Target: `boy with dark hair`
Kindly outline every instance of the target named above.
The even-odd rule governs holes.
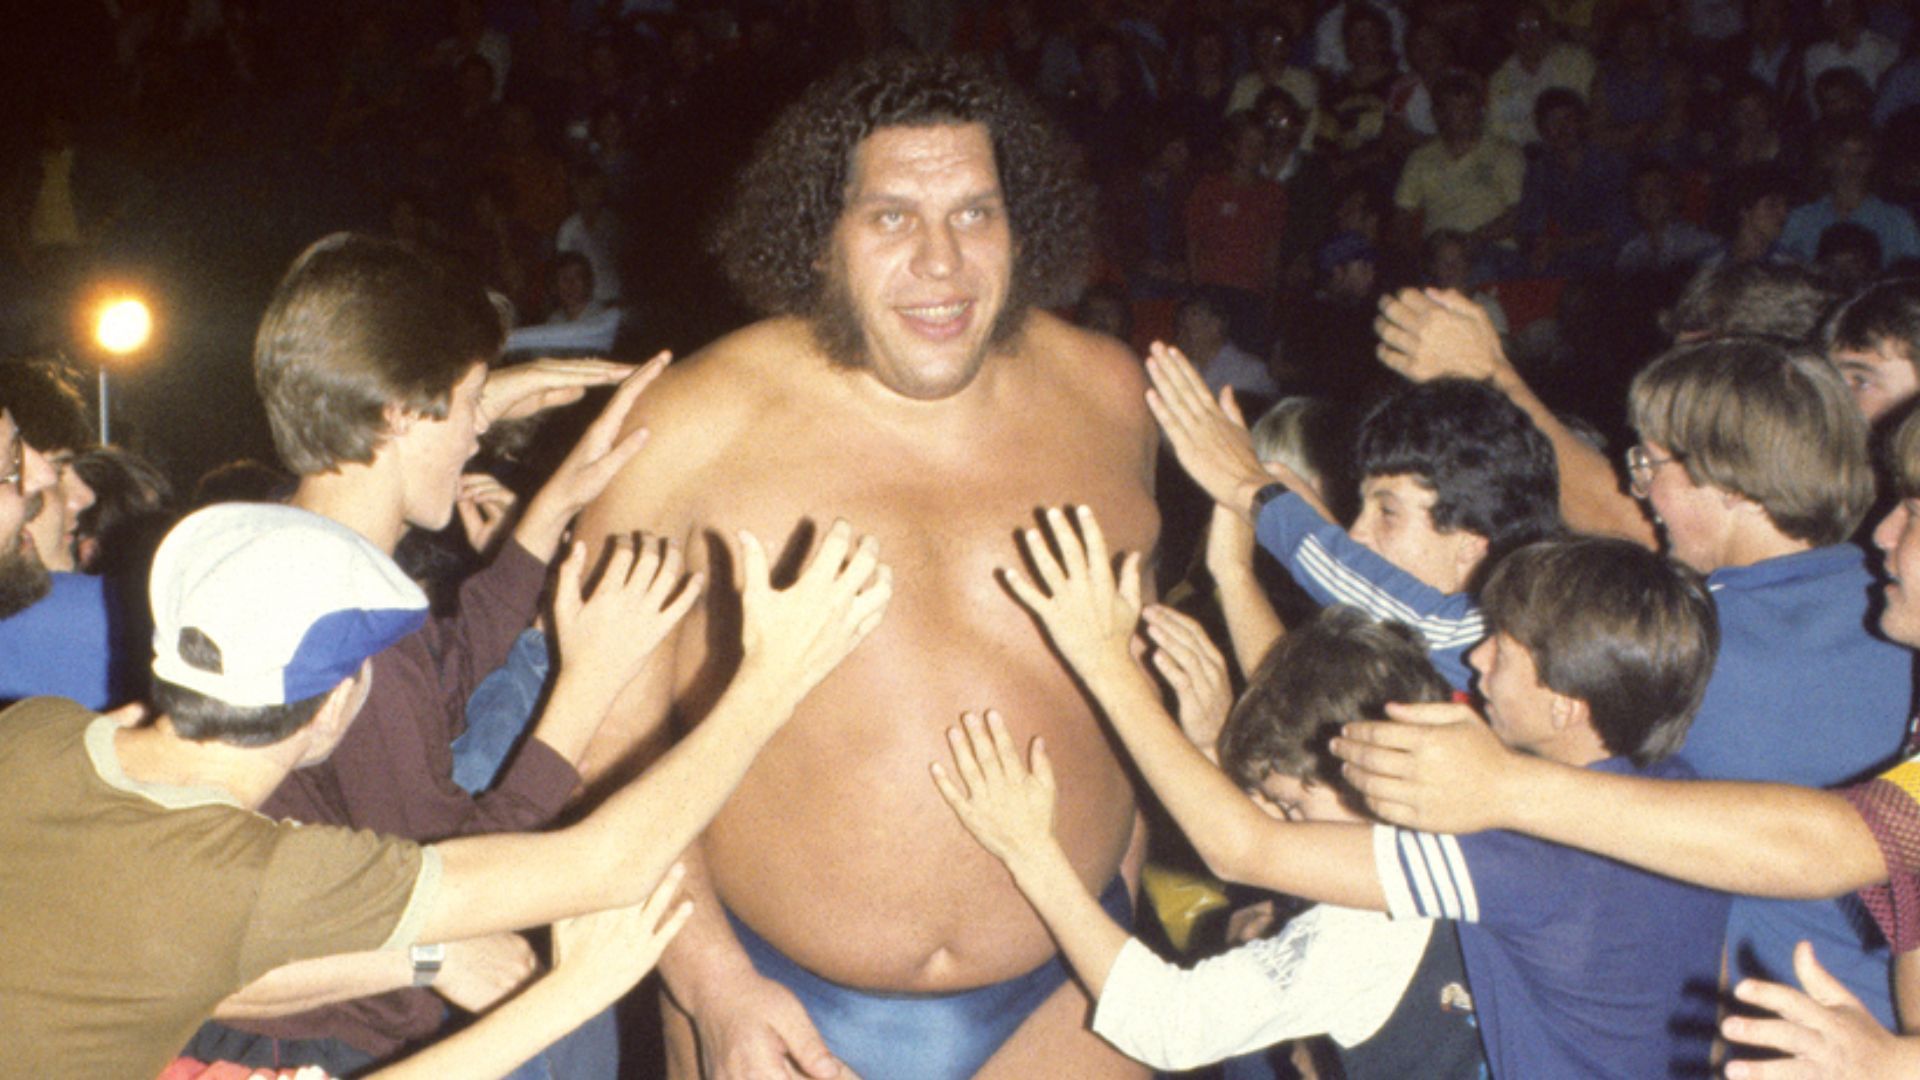
[[[548,567],[572,518],[638,450],[644,434],[615,437],[633,402],[665,362],[641,369],[595,361],[540,361],[488,372],[504,333],[499,318],[480,285],[396,242],[340,233],[316,242],[297,258],[277,288],[255,340],[254,371],[282,461],[298,478],[289,503],[347,526],[390,555],[409,528],[441,529],[459,512],[471,538],[484,531],[483,512],[466,496],[461,473],[491,422],[577,399],[590,387],[627,380],[517,520],[491,563],[464,582],[453,614],[431,620],[374,658],[371,685],[361,717],[327,761],[294,773],[261,804],[270,817],[347,826],[424,841],[541,827],[554,819],[580,783],[578,764],[604,713],[553,697],[491,790],[475,797],[453,783],[451,743],[465,727],[465,703],[480,679],[505,661],[513,641],[532,621]],[[515,935],[499,933],[434,970],[359,986],[356,998],[289,1017],[287,1002],[307,999],[308,993],[240,995],[191,1048],[197,1057],[286,1065],[289,1042],[335,1073],[362,1068],[440,1030],[448,1001],[480,1012],[512,990],[511,980],[474,977],[488,970],[531,970],[531,948]],[[610,1022],[594,1021],[554,1053],[578,1053],[570,1068],[611,1074],[616,1042]]]
[[[1485,1067],[1471,1013],[1438,993],[1446,966],[1427,961],[1431,950],[1458,951],[1452,932],[1436,934],[1428,921],[1392,922],[1383,913],[1320,905],[1293,919],[1281,935],[1252,942],[1185,971],[1161,960],[1110,918],[1075,877],[1052,831],[1053,774],[1044,751],[1036,745],[1031,773],[1021,763],[998,713],[988,712],[985,727],[969,714],[966,738],[952,741],[960,782],[936,765],[939,789],[971,834],[1006,864],[1097,999],[1092,1029],[1133,1057],[1161,1069],[1189,1069],[1288,1039],[1331,1034],[1348,1077],[1480,1077]],[[1270,652],[1224,723],[1197,694],[1181,691],[1181,712],[1195,746],[1211,757],[1217,740],[1220,764],[1257,804],[1290,820],[1360,822],[1327,741],[1350,718],[1376,716],[1396,696],[1438,702],[1451,696],[1416,635],[1401,624],[1377,623],[1356,609],[1333,606],[1291,633]],[[1166,653],[1184,667],[1223,665],[1197,626],[1162,608],[1153,617],[1188,629]]]
[[[1214,402],[1189,362],[1177,350],[1156,344],[1149,354],[1149,403],[1183,467],[1219,506],[1253,522],[1258,540],[1317,602],[1353,604],[1377,618],[1405,622],[1421,634],[1441,671],[1456,688],[1465,689],[1470,678],[1463,655],[1485,634],[1469,588],[1504,552],[1558,531],[1558,491],[1552,447],[1524,414],[1490,386],[1459,379],[1403,387],[1377,405],[1360,426],[1356,454],[1361,510],[1350,528],[1342,530],[1308,486],[1281,470],[1282,483],[1258,460],[1238,411]]]
[[[1856,403],[1871,424],[1905,406],[1920,390],[1920,374],[1916,374],[1916,362],[1920,360],[1920,280],[1906,278],[1873,284],[1847,300],[1826,323],[1823,343],[1827,354],[1843,375]]]
[[[100,716],[63,699],[33,698],[0,718],[0,772],[9,795],[0,830],[8,867],[0,887],[11,930],[0,938],[0,1040],[23,1075],[152,1076],[179,1050],[197,1022],[247,983],[294,986],[301,971],[349,969],[362,980],[417,971],[423,942],[435,970],[474,939],[644,899],[669,869],[804,695],[877,625],[890,590],[875,547],[838,523],[789,589],[771,590],[765,552],[750,534],[741,533],[746,659],[709,721],[645,778],[627,786],[579,824],[552,834],[457,841],[431,846],[363,831],[277,821],[258,811],[288,773],[325,761],[367,703],[371,658],[423,625],[426,599],[382,551],[345,527],[293,507],[234,503],[198,512],[178,525],[156,556],[151,582],[159,718],[136,726],[132,715]],[[553,698],[594,716],[603,712],[692,604],[701,584],[651,546],[624,546],[590,596],[583,593],[584,551],[577,546],[560,570],[555,616],[563,664]]]
[[[1022,534],[1035,578],[1007,568],[1002,577],[1086,683],[1142,772],[1213,872],[1225,879],[1404,918],[1454,919],[1493,1076],[1682,1075],[1706,1065],[1707,1047],[1688,999],[1691,980],[1715,966],[1726,897],[1512,833],[1450,838],[1380,826],[1278,822],[1249,805],[1230,779],[1179,734],[1162,707],[1157,687],[1129,653],[1141,607],[1140,556],[1128,553],[1116,570],[1091,512],[1048,510],[1045,530]],[[1504,599],[1495,612],[1523,632],[1544,631],[1539,655],[1497,618],[1472,657],[1492,727],[1504,743],[1559,762],[1600,772],[1685,778],[1686,764],[1660,756],[1681,734],[1709,676],[1717,637],[1712,605],[1701,579],[1653,553],[1613,539],[1546,540],[1507,557],[1492,573],[1487,592]],[[1049,892],[1080,883],[1057,862],[1023,885]],[[1582,592],[1553,589],[1562,577],[1580,581]],[[1645,695],[1609,693],[1617,685],[1646,687]]]

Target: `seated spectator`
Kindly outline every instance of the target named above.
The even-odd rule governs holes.
[[[1083,70],[1080,91],[1061,110],[1062,125],[1084,152],[1088,176],[1102,188],[1120,183],[1127,170],[1134,165],[1132,151],[1139,125],[1149,120],[1150,100],[1140,84],[1140,76],[1126,39],[1118,32],[1100,28],[1087,35],[1081,46]]]
[[[1421,264],[1422,283],[1428,287],[1456,291],[1467,295],[1486,312],[1493,326],[1503,338],[1511,332],[1508,319],[1497,298],[1490,292],[1474,292],[1471,285],[1472,271],[1468,244],[1463,236],[1450,230],[1441,230],[1428,236],[1423,249]]]
[[[1804,75],[1810,92],[1822,73],[1834,68],[1844,67],[1855,71],[1869,89],[1876,87],[1898,57],[1900,51],[1897,43],[1868,28],[1862,18],[1861,0],[1825,0],[1822,6],[1822,18],[1826,36],[1806,48],[1803,61]]]
[[[1813,82],[1811,93],[1814,106],[1814,122],[1823,123],[1837,120],[1851,122],[1869,120],[1874,100],[1873,89],[1858,72],[1846,67],[1835,67],[1821,73]]]
[[[1405,163],[1393,200],[1403,213],[1399,233],[1407,251],[1418,251],[1418,238],[1443,228],[1464,234],[1473,250],[1477,280],[1501,277],[1513,261],[1513,230],[1524,179],[1525,158],[1517,147],[1485,132],[1485,88],[1476,75],[1456,70],[1435,85],[1436,121],[1441,134],[1414,152]]]
[[[608,202],[608,179],[595,166],[576,167],[570,176],[574,210],[561,225],[554,240],[555,252],[576,253],[586,258],[591,265],[592,299],[603,306],[619,305],[623,296],[621,266],[626,243],[619,215]]]
[[[1216,398],[1225,387],[1233,387],[1237,396],[1271,400],[1278,395],[1279,389],[1263,360],[1236,346],[1227,334],[1226,314],[1203,298],[1193,298],[1183,302],[1176,311],[1172,343],[1190,358],[1205,380],[1209,390]]]
[[[1721,211],[1727,216],[1730,235],[1720,258],[1728,262],[1783,261],[1789,258],[1780,248],[1779,243],[1789,212],[1789,203],[1792,187],[1787,177],[1775,168],[1761,165],[1746,168],[1729,177],[1720,194]]]
[[[1437,134],[1431,90],[1434,81],[1455,64],[1450,42],[1444,31],[1434,22],[1422,22],[1410,28],[1406,37],[1406,72],[1390,91],[1388,101],[1388,137],[1395,152],[1403,156],[1421,143]]]
[[[1793,341],[1807,341],[1844,296],[1826,276],[1810,266],[1790,261],[1743,262],[1729,259],[1704,267],[1687,285],[1663,320],[1666,335],[1677,344],[1717,337],[1743,335],[1773,336]]]
[[[1509,33],[1514,51],[1489,79],[1489,130],[1495,135],[1523,148],[1540,138],[1538,102],[1544,92],[1556,88],[1571,92],[1581,104],[1584,124],[1584,105],[1591,93],[1595,70],[1593,58],[1582,46],[1556,41],[1543,7],[1529,2],[1515,7]]]
[[[551,324],[571,323],[593,318],[606,310],[609,302],[601,297],[594,264],[587,255],[579,251],[563,250],[553,260],[550,275],[549,293],[552,303],[552,309],[546,321]]]
[[[1255,67],[1237,80],[1227,101],[1226,112],[1228,116],[1253,108],[1263,93],[1270,90],[1282,90],[1297,104],[1308,127],[1302,132],[1302,139],[1310,141],[1320,103],[1320,82],[1312,70],[1293,64],[1292,53],[1295,40],[1286,23],[1277,16],[1267,15],[1254,20],[1251,30],[1251,46]]]
[[[1579,96],[1569,89],[1551,88],[1540,94],[1534,111],[1543,146],[1528,159],[1516,226],[1531,274],[1562,277],[1596,273],[1611,265],[1615,246],[1628,231],[1628,209],[1622,192],[1628,187],[1625,161],[1608,149],[1591,145],[1587,138],[1588,110]]]
[[[1620,247],[1614,261],[1615,269],[1623,274],[1662,277],[1684,276],[1721,249],[1723,243],[1717,236],[1679,217],[1678,180],[1670,165],[1652,159],[1634,168],[1630,183],[1630,194],[1633,231]]]
[[[1261,176],[1279,183],[1285,190],[1288,212],[1280,244],[1279,259],[1284,289],[1297,293],[1311,288],[1314,278],[1313,259],[1334,225],[1332,199],[1336,188],[1324,156],[1311,153],[1303,143],[1308,120],[1297,102],[1283,90],[1268,90],[1261,95],[1253,111],[1267,131],[1267,151],[1259,170]]]
[[[1192,149],[1202,158],[1211,157],[1219,149],[1229,97],[1233,88],[1232,56],[1227,27],[1221,23],[1199,18],[1189,25],[1179,51],[1171,91],[1164,95],[1160,110],[1163,117],[1186,136]]]
[[[1801,55],[1792,37],[1790,21],[1790,0],[1751,0],[1748,6],[1746,32],[1739,51],[1740,74],[1752,77],[1768,88],[1779,103],[1797,103],[1806,89]]]
[[[1389,95],[1402,74],[1392,47],[1390,23],[1377,7],[1358,4],[1347,7],[1344,23],[1345,50],[1350,62],[1346,71],[1330,79],[1323,94],[1325,123],[1319,138],[1335,152],[1336,171],[1344,175],[1369,173],[1387,166],[1392,157],[1384,140]]]
[[[1628,9],[1615,22],[1612,33],[1613,47],[1598,69],[1590,102],[1595,120],[1594,141],[1625,154],[1677,157],[1684,142],[1687,120],[1687,88],[1684,67],[1663,52],[1651,15],[1640,9]]]
[[[1386,19],[1390,35],[1388,46],[1397,56],[1403,50],[1406,19],[1398,3],[1389,0],[1375,5],[1364,0],[1338,0],[1325,8],[1314,25],[1312,34],[1313,66],[1335,77],[1347,75],[1353,67],[1345,32],[1349,14],[1356,9],[1372,7]]]
[[[1871,230],[1879,242],[1883,261],[1895,261],[1920,256],[1920,233],[1909,211],[1878,198],[1872,191],[1876,150],[1874,132],[1862,121],[1829,124],[1821,130],[1819,163],[1824,175],[1824,193],[1814,201],[1795,208],[1789,216],[1779,244],[1786,253],[1805,262],[1814,260],[1820,236],[1835,223],[1852,222]]]
[[[1097,998],[1092,1028],[1124,1052],[1158,1069],[1187,1070],[1288,1039],[1332,1034],[1347,1077],[1481,1077],[1486,1067],[1471,1010],[1433,990],[1461,968],[1457,937],[1447,922],[1391,920],[1383,913],[1325,904],[1294,917],[1278,937],[1257,940],[1184,971],[1162,960],[1077,890],[1058,891],[1042,884],[1068,866],[1051,830],[1053,776],[1042,748],[1024,765],[997,712],[983,722],[970,714],[952,747],[959,778],[936,765],[937,785],[968,831],[1008,866]],[[1189,688],[1180,697],[1187,737],[1261,808],[1276,809],[1289,821],[1365,823],[1324,746],[1346,720],[1377,715],[1387,700],[1446,701],[1450,690],[1425,658],[1418,638],[1401,623],[1378,624],[1353,608],[1330,608],[1281,640],[1256,672],[1233,711]],[[1195,687],[1199,669],[1222,663],[1199,627],[1167,608],[1153,607],[1147,615],[1161,668],[1190,676],[1175,687]]]
[[[1743,76],[1734,81],[1724,96],[1726,123],[1713,142],[1712,160],[1705,163],[1718,175],[1727,175],[1758,166],[1770,166],[1787,176],[1794,176],[1800,155],[1796,151],[1797,144],[1790,144],[1783,132],[1779,104],[1772,90],[1753,77]]]
[[[1185,210],[1194,180],[1191,140],[1179,127],[1164,121],[1146,125],[1140,134],[1143,164],[1118,188],[1108,192],[1116,259],[1126,277],[1129,294],[1137,299],[1169,299],[1184,293],[1187,277],[1185,233]]]
[[[1229,119],[1226,140],[1230,156],[1226,170],[1200,177],[1190,194],[1186,210],[1188,278],[1195,290],[1211,297],[1228,313],[1233,337],[1254,352],[1264,348],[1269,332],[1268,307],[1276,281],[1281,239],[1288,215],[1287,194],[1280,184],[1259,175],[1258,168],[1266,153],[1266,128],[1249,113],[1237,113]]]
[[[1830,275],[1839,287],[1848,292],[1858,291],[1878,276],[1882,262],[1880,245],[1874,234],[1863,226],[1847,221],[1828,227],[1822,234],[1815,255],[1815,265]]]

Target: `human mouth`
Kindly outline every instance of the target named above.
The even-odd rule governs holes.
[[[915,332],[925,337],[942,340],[956,336],[964,332],[969,324],[972,300],[936,305],[895,308]]]

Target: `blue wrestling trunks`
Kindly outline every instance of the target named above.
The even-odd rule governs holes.
[[[830,1050],[865,1080],[963,1080],[974,1075],[1040,1004],[1068,980],[1070,973],[1065,960],[1058,955],[1027,974],[979,988],[947,994],[897,993],[862,990],[831,982],[797,965],[728,911],[728,919],[759,973],[789,988],[803,1004]],[[1123,879],[1116,875],[1099,897],[1102,908],[1125,928],[1132,927],[1132,904]]]

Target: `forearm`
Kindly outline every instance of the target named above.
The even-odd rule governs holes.
[[[427,939],[460,937],[550,923],[557,919],[642,902],[670,866],[716,814],[764,744],[795,707],[794,694],[773,675],[755,672],[750,659],[706,718],[642,776],[614,792],[586,819],[563,831],[537,836],[474,837],[440,846],[446,870],[441,899],[427,920]]]
[[[1621,491],[1617,475],[1606,458],[1569,429],[1520,377],[1511,364],[1502,357],[1496,367],[1492,382],[1533,421],[1554,447],[1559,474],[1561,514],[1567,526],[1576,531],[1624,538],[1651,548],[1658,544],[1652,524],[1636,500]]]
[[[1835,898],[1887,879],[1888,872],[1877,842],[1858,812],[1837,793],[1789,785],[1710,781],[1666,781],[1598,773],[1521,757],[1499,795],[1487,793],[1506,807],[1504,825],[1542,838],[1586,850],[1688,882],[1735,893],[1789,899]]]
[[[733,979],[757,973],[725,915],[725,909],[714,891],[701,842],[695,841],[680,860],[687,869],[679,891],[695,904],[686,924],[660,959],[659,970],[668,991],[689,1015],[699,1016],[712,995],[726,993],[726,987]]]
[[[562,505],[543,490],[530,501],[514,529],[512,538],[543,563],[551,562],[558,550],[560,543],[579,508]]]
[[[1893,970],[1894,999],[1900,1032],[1909,1035],[1920,1031],[1920,950],[1898,954],[1894,959]]]
[[[1082,673],[1148,783],[1212,872],[1224,879],[1351,907],[1384,910],[1385,898],[1374,869],[1370,841],[1364,826],[1291,825],[1273,820],[1257,808],[1236,785],[1185,738],[1161,705],[1155,687],[1137,667],[1118,658],[1098,672]]]
[[[436,1043],[402,1061],[371,1074],[367,1080],[438,1080],[447,1076],[483,1080],[505,1076],[540,1051],[566,1035],[611,1003],[600,995],[579,993],[562,971],[549,974],[466,1029]]]
[[[1242,672],[1251,674],[1272,646],[1285,632],[1285,627],[1251,567],[1236,567],[1230,570],[1215,569],[1213,573],[1218,590],[1218,598],[1234,654]]]
[[[413,968],[405,950],[382,950],[337,955],[294,962],[272,970],[217,1005],[212,1016],[219,1020],[263,1019],[290,1015],[340,1002],[411,986]]]
[[[1009,861],[1007,865],[1018,887],[1040,916],[1090,995],[1098,999],[1110,970],[1129,934],[1106,913],[1092,892],[1080,878],[1058,845],[1050,840],[1044,849]]]
[[[591,679],[577,675],[563,668],[555,682],[546,704],[531,731],[531,737],[545,744],[566,761],[579,766],[618,693],[618,688],[597,687]]]

